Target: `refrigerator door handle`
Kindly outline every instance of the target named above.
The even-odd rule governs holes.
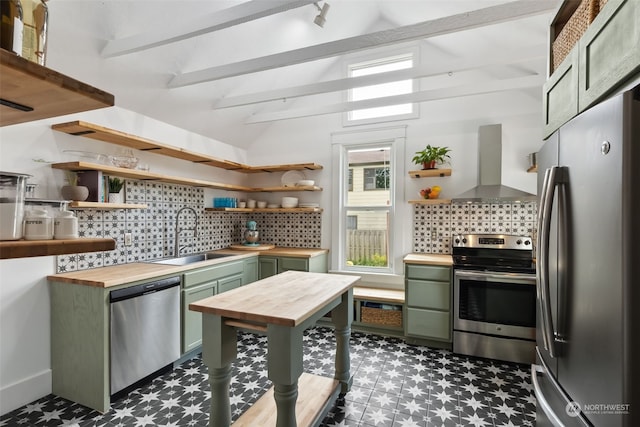
[[[550,422],[556,427],[564,427],[564,425],[553,410],[551,406],[546,399],[542,391],[538,381],[538,375],[540,374],[545,375],[544,369],[541,365],[531,364],[531,374],[532,382],[537,403],[546,415]]]
[[[543,344],[550,357],[554,358],[557,354],[555,343],[555,332],[551,310],[549,278],[549,248],[550,232],[554,199],[556,187],[564,182],[564,168],[559,166],[554,166],[546,170],[541,193],[540,206],[538,216],[538,229],[537,242],[538,254],[537,285],[537,295],[540,303]]]

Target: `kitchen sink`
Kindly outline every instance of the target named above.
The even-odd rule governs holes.
[[[202,253],[182,256],[157,260],[148,262],[157,264],[178,265],[176,266],[187,265],[192,263],[199,262],[214,259],[223,258],[231,256],[234,256],[234,254],[227,254],[219,253],[210,252],[206,253]]]

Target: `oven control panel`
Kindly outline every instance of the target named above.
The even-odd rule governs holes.
[[[458,248],[475,248],[498,249],[511,249],[532,250],[532,238],[527,236],[520,236],[497,234],[464,234],[453,236],[452,242],[452,246]]]

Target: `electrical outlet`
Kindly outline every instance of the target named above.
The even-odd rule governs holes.
[[[124,240],[125,246],[131,246],[132,244],[132,233],[124,233]]]

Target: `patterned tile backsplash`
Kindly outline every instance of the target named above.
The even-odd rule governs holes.
[[[219,249],[242,242],[246,223],[250,219],[257,222],[261,241],[285,247],[319,248],[321,241],[321,213],[237,213],[204,211],[205,202],[203,188],[141,181],[127,180],[125,186],[125,199],[127,203],[147,203],[148,209],[119,209],[115,210],[97,209],[76,210],[80,237],[112,237],[116,242],[116,249],[112,251],[72,254],[57,257],[57,272],[60,273],[113,265],[152,260],[174,255],[175,219],[178,210],[183,207],[192,207],[198,214],[198,232],[195,238],[190,230],[180,233],[179,246],[190,245],[181,253],[185,254]],[[181,213],[179,223],[180,228],[191,228],[194,224],[195,217],[191,211],[186,210]],[[132,233],[132,245],[125,246],[124,233]],[[212,204],[207,199],[207,207]]]
[[[481,234],[508,234],[526,236],[532,236],[535,225],[537,210],[537,202],[508,202],[506,203],[464,203],[418,204],[414,205],[413,218],[414,231],[413,236],[413,253],[451,254],[451,235],[468,233]]]
[[[192,207],[198,214],[198,234],[195,238],[191,231],[183,231],[180,235],[179,244],[186,247],[183,254],[220,249],[242,242],[246,223],[250,219],[257,222],[261,241],[285,247],[321,248],[321,213],[237,213],[204,211],[205,202],[203,188],[141,181],[127,180],[125,187],[125,200],[129,203],[147,203],[148,209],[123,209],[111,210],[91,209],[77,210],[80,237],[112,237],[116,242],[116,249],[112,251],[72,254],[57,257],[57,273],[128,263],[153,260],[174,255],[175,229],[175,218],[180,207]],[[451,253],[451,235],[463,233],[478,233],[485,234],[500,233],[532,236],[538,208],[535,202],[516,202],[512,203],[453,203],[414,205],[413,216],[413,253]],[[193,226],[195,218],[192,212],[185,210],[180,216],[179,228],[189,228]],[[125,246],[124,233],[132,233],[132,245]]]

